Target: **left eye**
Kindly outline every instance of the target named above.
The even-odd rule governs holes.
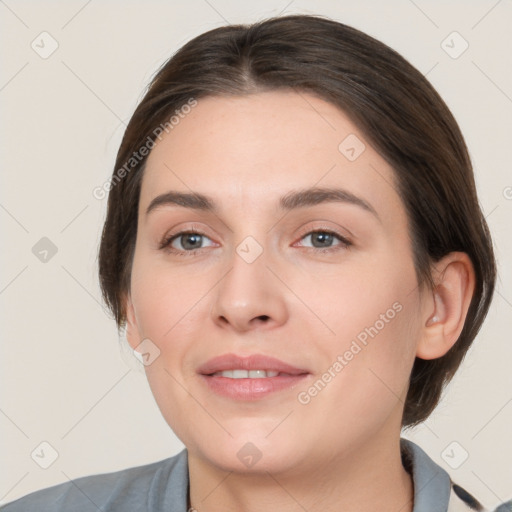
[[[301,240],[309,238],[312,245],[308,247],[311,247],[320,249],[325,248],[329,248],[333,247],[333,243],[336,239],[340,242],[337,246],[341,245],[347,247],[351,245],[349,241],[336,233],[328,231],[319,230],[310,232],[303,236]]]

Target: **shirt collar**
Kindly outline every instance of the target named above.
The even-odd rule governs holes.
[[[400,445],[403,465],[412,476],[414,488],[414,503],[413,512],[446,512],[450,498],[451,486],[450,478],[447,472],[433,461],[418,445],[411,441],[404,438],[400,438]]]
[[[414,488],[414,503],[413,512],[446,512],[450,498],[451,486],[450,478],[447,472],[433,461],[417,444],[404,438],[400,438],[400,447],[403,465],[412,476]],[[187,453],[186,449],[177,455],[175,470],[165,490],[165,499],[166,509],[172,512],[181,512],[187,508],[189,485]]]

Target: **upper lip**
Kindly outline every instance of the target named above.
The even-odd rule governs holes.
[[[292,375],[297,375],[309,373],[307,370],[295,367],[273,357],[260,354],[255,354],[248,356],[241,356],[234,354],[227,354],[215,357],[209,360],[198,368],[198,373],[205,375],[211,375],[215,373],[230,370],[240,369],[249,370],[263,370],[276,371]]]

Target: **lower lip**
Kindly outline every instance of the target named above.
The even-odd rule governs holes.
[[[277,392],[292,388],[306,378],[308,374],[302,374],[298,375],[280,376],[264,378],[250,378],[234,379],[225,377],[202,375],[202,377],[211,390],[220,395],[238,400],[244,400],[248,401],[263,398]]]

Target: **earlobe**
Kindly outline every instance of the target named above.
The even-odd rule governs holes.
[[[427,360],[439,358],[446,354],[457,341],[463,328],[475,286],[475,279],[473,266],[467,254],[459,252],[452,252],[435,264],[435,288],[432,292],[432,300],[427,301],[424,313],[426,319],[423,324],[421,336],[418,343],[416,357]]]

